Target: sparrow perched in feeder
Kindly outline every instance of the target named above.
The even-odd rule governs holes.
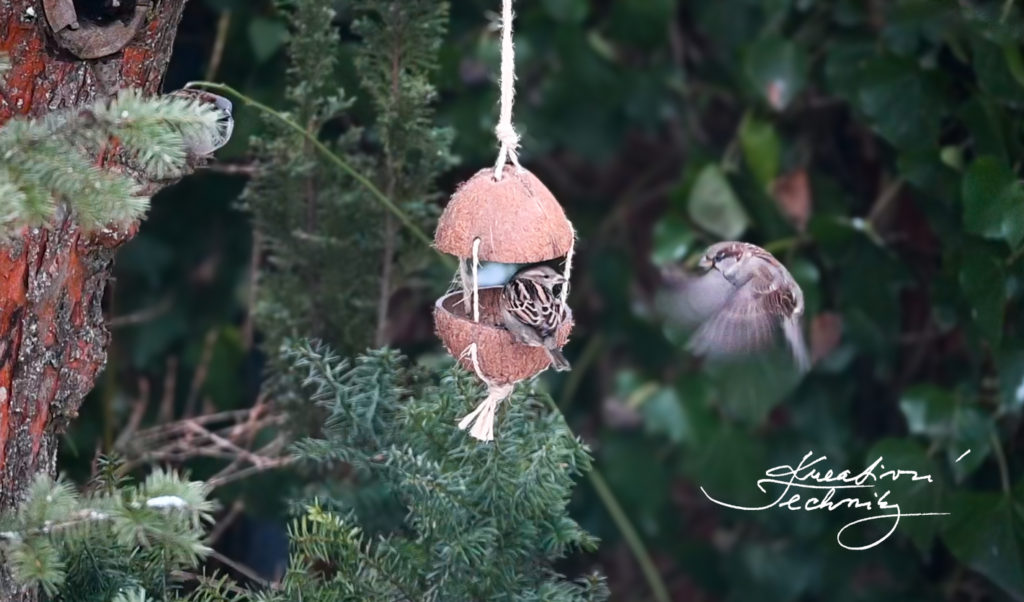
[[[566,316],[565,308],[559,296],[555,294],[553,287],[566,284],[565,277],[549,266],[543,265],[533,265],[520,269],[503,288],[500,307],[505,328],[510,331],[519,343],[534,347],[543,347],[549,355],[552,366],[558,371],[568,371],[570,366],[558,347],[557,333]]]
[[[668,288],[666,311],[685,324],[696,327],[689,341],[689,349],[699,355],[732,355],[756,351],[765,348],[773,341],[776,329],[780,324],[800,372],[807,372],[810,364],[800,324],[805,307],[802,291],[787,269],[770,253],[752,244],[741,242],[723,242],[709,246],[697,265],[707,271],[697,277],[664,271]]]

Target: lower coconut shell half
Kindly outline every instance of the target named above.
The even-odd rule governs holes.
[[[436,330],[449,353],[458,360],[467,370],[474,371],[473,361],[467,350],[473,342],[477,344],[477,358],[481,373],[493,384],[506,385],[527,379],[546,369],[550,363],[547,353],[543,348],[526,346],[517,342],[509,331],[504,328],[499,304],[503,286],[479,288],[479,322],[473,322],[471,301],[467,313],[462,291],[453,292],[437,300],[434,313]],[[558,331],[559,346],[565,346],[573,326],[570,310],[568,317]]]

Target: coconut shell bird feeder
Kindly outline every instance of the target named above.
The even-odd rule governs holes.
[[[503,325],[500,304],[503,286],[479,287],[476,269],[481,261],[515,264],[534,264],[566,256],[566,283],[562,290],[563,303],[567,292],[575,234],[561,207],[544,184],[530,172],[517,166],[505,165],[500,168],[501,179],[495,179],[495,169],[482,169],[457,189],[440,219],[435,235],[435,246],[442,252],[459,257],[458,288],[437,300],[434,311],[436,331],[449,353],[467,369],[473,371],[489,388],[488,397],[458,425],[464,429],[473,424],[471,435],[483,441],[493,440],[493,420],[498,404],[510,394],[515,383],[531,378],[551,366],[549,356],[543,348],[528,346],[517,341]],[[571,311],[566,308],[566,318],[557,333],[559,347],[566,345],[573,325]]]
[[[494,169],[481,170],[458,188],[440,219],[435,235],[435,244],[439,251],[459,257],[461,287],[438,300],[435,309],[436,328],[448,351],[470,370],[478,369],[488,381],[497,385],[509,385],[531,377],[550,366],[544,348],[531,347],[518,343],[502,324],[500,301],[502,286],[478,287],[474,268],[481,261],[515,264],[532,264],[568,256],[574,245],[574,232],[561,207],[544,184],[529,171],[506,164],[502,169],[502,178],[496,181]],[[572,326],[571,318],[564,322],[557,333],[560,346],[567,341]],[[476,342],[476,365],[464,350]]]
[[[488,396],[458,423],[460,430],[470,428],[470,435],[481,441],[493,440],[493,424],[498,404],[510,395],[516,383],[533,377],[551,366],[546,349],[522,344],[504,326],[501,308],[502,286],[480,287],[477,276],[480,261],[510,264],[534,264],[565,257],[561,302],[564,306],[568,293],[575,233],[562,208],[547,187],[534,175],[519,165],[517,154],[519,138],[512,124],[511,112],[514,79],[511,0],[503,0],[499,123],[494,131],[501,148],[495,167],[479,171],[456,190],[440,219],[435,234],[436,249],[459,258],[456,289],[437,300],[434,311],[436,331],[449,353],[488,386]],[[573,325],[571,312],[566,305],[565,318],[557,332],[558,347],[562,347],[567,341]]]

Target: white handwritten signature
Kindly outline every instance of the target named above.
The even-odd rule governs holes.
[[[851,476],[848,469],[834,476],[831,468],[824,476],[818,470],[810,470],[812,466],[827,459],[825,455],[807,464],[813,452],[808,452],[795,470],[787,464],[766,470],[765,475],[770,478],[761,479],[757,482],[758,488],[762,493],[766,493],[762,483],[772,483],[786,486],[781,495],[769,505],[757,508],[736,506],[714,499],[701,486],[701,491],[714,503],[737,510],[759,511],[778,506],[800,511],[800,494],[795,493],[786,502],[781,502],[791,488],[818,490],[828,490],[823,499],[811,497],[804,502],[802,509],[809,511],[825,509],[831,511],[843,506],[872,510],[871,500],[861,501],[854,497],[831,501],[837,489],[856,489],[873,488],[875,484],[867,484],[868,479],[879,481],[888,477],[894,481],[902,475],[911,476],[913,481],[924,480],[932,482],[931,475],[919,475],[913,470],[889,470],[878,476],[874,475],[875,468],[884,468],[882,456],[856,476]],[[886,491],[877,501],[878,508],[884,510],[895,509],[895,513],[885,514],[858,519],[844,526],[837,534],[837,542],[845,549],[857,551],[869,549],[882,543],[894,532],[902,517],[943,516],[950,513],[931,513],[901,514],[899,504],[885,502],[890,492]],[[892,528],[876,542],[861,546],[847,546],[842,540],[843,531],[856,524],[886,518],[895,518]],[[830,483],[841,482],[846,484],[817,485],[805,483],[808,479],[818,483]],[[968,449],[959,459],[968,454]],[[788,481],[780,480],[788,477]]]

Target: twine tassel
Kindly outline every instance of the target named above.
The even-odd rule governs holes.
[[[459,430],[464,430],[472,425],[469,435],[477,439],[485,442],[494,440],[494,424],[498,405],[512,393],[514,385],[489,386],[488,395],[473,411],[465,416],[458,424]]]

